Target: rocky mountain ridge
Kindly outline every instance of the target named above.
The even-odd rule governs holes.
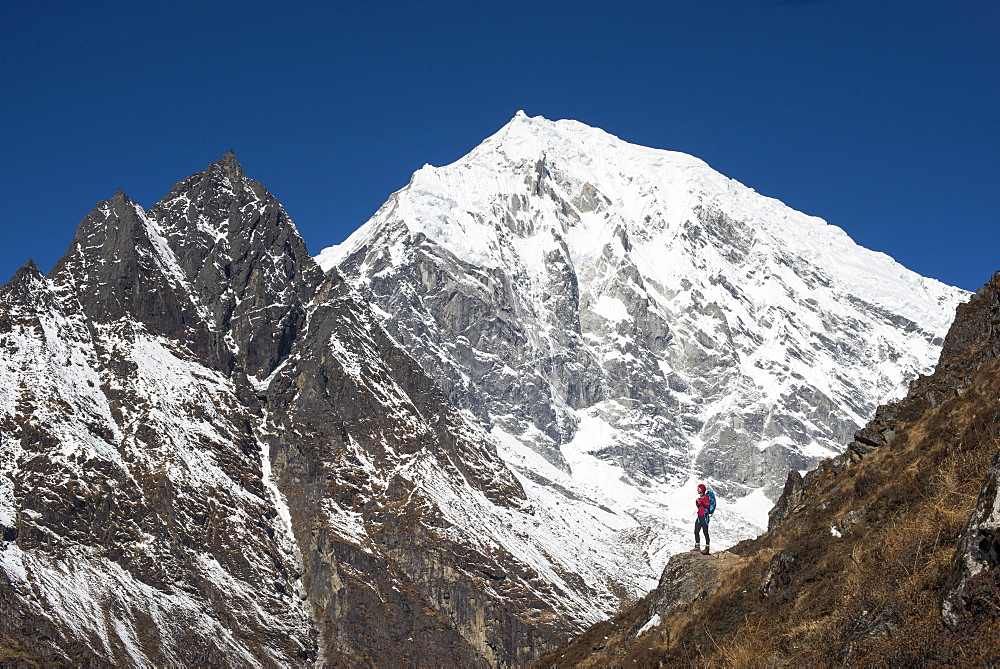
[[[228,371],[233,354],[196,295],[186,289],[186,278],[156,222],[120,192],[98,206],[83,220],[65,257],[46,278],[29,264],[2,291],[3,392],[0,425],[3,437],[2,510],[5,538],[2,551],[3,661],[38,661],[49,664],[130,662],[138,665],[261,662],[315,656],[311,618],[296,590],[297,561],[284,527],[277,521],[273,495],[263,476],[259,446],[252,429],[252,417]]]

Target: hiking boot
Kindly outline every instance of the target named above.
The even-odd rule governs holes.
[[[706,545],[706,547],[702,550],[700,552],[701,554],[706,555],[710,555],[710,550],[708,545]]]
[[[701,550],[700,543],[696,543],[695,547],[694,548],[694,552],[701,552]]]

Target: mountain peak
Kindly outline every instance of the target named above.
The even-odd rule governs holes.
[[[34,284],[44,278],[43,274],[31,258],[25,264],[16,271],[5,288],[5,290],[22,289],[27,286]]]
[[[243,183],[247,178],[245,173],[232,148],[230,148],[220,159],[210,164],[204,173],[208,176],[217,171],[228,178],[233,189],[240,189]]]
[[[134,204],[131,200],[124,192],[121,188],[117,188],[115,192],[109,202],[117,206]]]
[[[14,276],[16,277],[23,275],[30,277],[41,277],[42,273],[33,260],[29,258],[23,266],[17,270]]]
[[[427,235],[467,262],[492,266],[502,262],[490,221],[494,221],[493,198],[521,197],[528,190],[560,210],[545,218],[557,228],[587,243],[573,248],[587,255],[604,252],[599,231],[613,232],[614,226],[606,226],[605,215],[614,208],[623,218],[623,234],[665,240],[681,235],[685,223],[714,212],[731,220],[744,222],[758,242],[780,245],[784,251],[836,275],[849,292],[918,322],[923,318],[923,298],[947,288],[938,282],[918,276],[884,255],[860,247],[840,228],[788,206],[718,172],[702,160],[685,153],[632,144],[601,129],[573,120],[550,120],[541,116],[530,117],[521,110],[505,125],[462,158],[447,166],[422,168],[396,197],[410,229]],[[464,202],[472,220],[459,222],[456,217],[421,214],[435,208],[442,198]],[[367,224],[338,248],[323,255],[325,263],[350,252],[356,242],[368,238]],[[881,268],[887,280],[871,284],[858,271],[858,265]],[[935,310],[935,328],[942,332],[951,319],[950,309]],[[537,220],[528,227],[539,232]],[[672,243],[671,252],[681,248]]]
[[[674,529],[689,522],[689,500],[678,493],[692,477],[707,480],[733,507],[734,522],[718,529],[717,542],[736,542],[767,526],[766,510],[789,469],[803,470],[840,450],[840,438],[862,426],[879,398],[904,392],[907,379],[929,368],[961,292],[918,277],[887,258],[857,246],[841,230],[761,195],[684,154],[630,144],[604,131],[572,120],[553,121],[521,114],[455,164],[424,169],[360,230],[320,258],[325,268],[335,267],[386,316],[386,326],[459,406],[475,408],[485,430],[505,444],[511,466],[554,482],[597,508],[615,509],[616,522],[649,528],[649,544],[632,553],[597,543],[594,550],[608,558],[596,568],[622,574],[660,550],[675,551],[686,543]],[[648,569],[621,578],[638,592]],[[872,351],[893,364],[869,370]],[[813,406],[831,407],[817,416]],[[607,477],[592,472],[625,472]]]
[[[528,126],[539,124],[552,124],[557,122],[552,121],[541,115],[533,116],[528,115],[524,110],[518,110],[505,127],[516,124],[522,124]]]
[[[237,170],[241,173],[244,173],[241,165],[236,157],[234,149],[230,148],[218,162],[226,166],[228,169]]]
[[[320,277],[294,224],[277,200],[257,181],[246,175],[231,148],[222,158],[210,164],[205,170],[177,183],[169,194],[150,209],[150,215],[169,238],[180,267],[201,303],[221,305],[212,317],[220,332],[231,328],[231,335],[245,356],[246,371],[270,372],[289,346],[302,318],[301,303]],[[273,318],[268,328],[258,328],[256,320],[263,311]],[[254,290],[249,289],[258,279],[262,284]],[[275,287],[274,292],[265,290],[263,286]]]
[[[665,167],[694,168],[706,171],[701,180],[725,182],[730,181],[710,168],[703,160],[685,153],[633,144],[599,128],[571,119],[552,120],[542,116],[529,116],[520,109],[510,121],[485,140],[464,158],[457,161],[456,166],[481,159],[487,165],[497,165],[495,153],[512,162],[539,160],[544,155],[556,163],[567,167],[573,166],[577,172],[595,170],[595,176],[632,174],[636,169],[643,171],[661,171]]]

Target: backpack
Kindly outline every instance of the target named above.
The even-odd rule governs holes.
[[[712,516],[716,508],[716,497],[714,492],[709,490],[707,494],[709,497],[710,502],[709,507],[707,511],[707,515]]]

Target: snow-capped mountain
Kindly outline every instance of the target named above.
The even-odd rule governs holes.
[[[920,277],[850,242],[842,232],[728,180],[690,156],[632,146],[591,127],[519,116],[454,166],[423,169],[345,244],[313,259],[281,204],[243,171],[232,153],[186,179],[147,212],[119,192],[85,217],[66,255],[46,277],[30,261],[0,292],[0,659],[61,665],[210,666],[401,665],[520,666],[652,588],[669,554],[689,544],[693,484],[704,476],[721,494],[720,510],[712,526],[717,547],[751,535],[764,525],[774,483],[837,449],[878,403],[931,363],[961,292]]]
[[[629,591],[641,591],[667,558],[690,543],[693,486],[703,479],[719,492],[721,509],[712,530],[720,547],[757,534],[766,526],[766,511],[790,469],[803,470],[840,451],[879,403],[902,393],[911,378],[931,368],[956,306],[968,294],[908,271],[886,255],[860,248],[842,230],[761,195],[688,155],[629,144],[600,130],[572,121],[552,121],[521,114],[465,157],[446,167],[425,166],[347,241],[317,256],[324,269],[338,268],[382,316],[386,329],[493,438],[533,504],[548,506],[567,522],[592,513],[597,526],[580,537]],[[610,563],[642,566],[629,577]]]
[[[453,405],[418,364],[385,333],[378,318],[335,271],[322,274],[280,204],[259,183],[247,178],[232,153],[183,181],[147,212],[119,192],[84,218],[66,255],[47,277],[29,262],[0,292],[0,628],[0,662],[39,659],[52,664],[127,664],[137,666],[281,666],[320,663],[377,666],[420,658],[446,666],[519,666],[615,609],[637,580],[640,568],[624,564],[625,550],[603,558],[582,538],[608,527],[610,512],[598,509],[571,519],[546,503],[534,506],[481,427]]]

